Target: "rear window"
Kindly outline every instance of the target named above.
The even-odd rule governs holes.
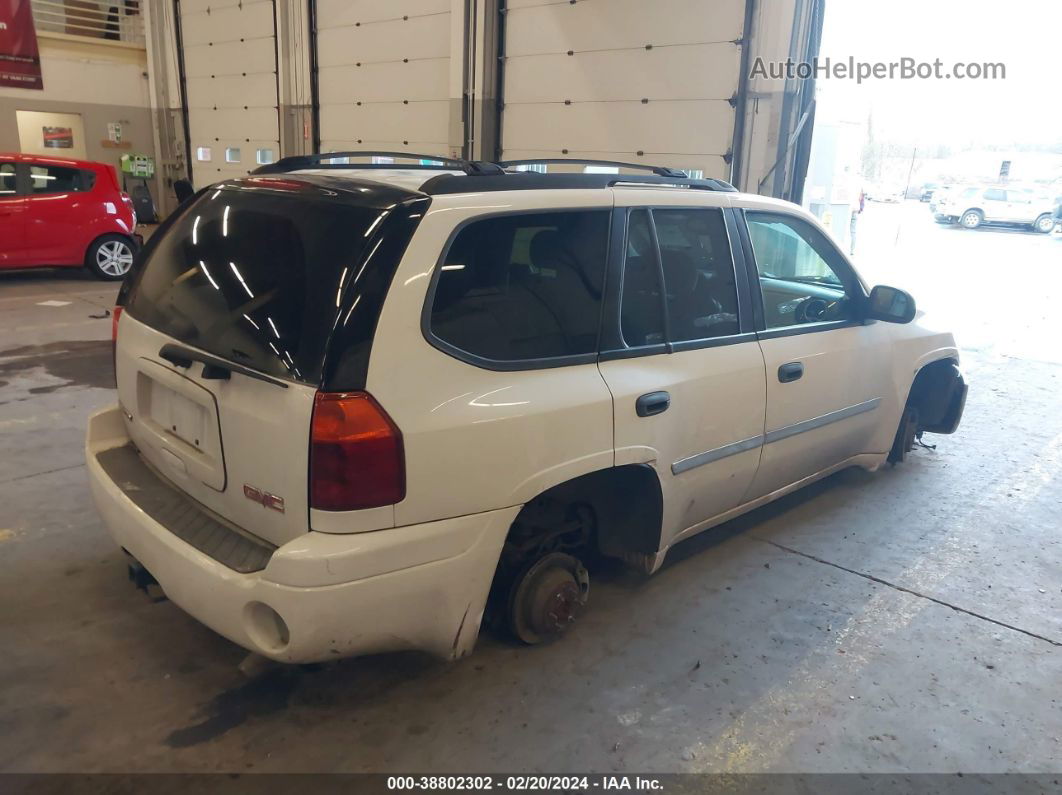
[[[131,316],[182,342],[271,375],[312,383],[319,382],[326,344],[340,306],[342,293],[361,257],[365,244],[384,211],[328,200],[235,190],[218,190],[207,193],[190,207],[152,248],[130,293],[127,309]]]

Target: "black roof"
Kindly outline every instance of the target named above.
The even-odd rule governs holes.
[[[280,174],[259,175],[256,171],[248,177],[227,180],[210,187],[211,191],[217,189],[293,194],[311,192],[315,198],[347,201],[356,197],[358,205],[380,209],[412,199],[424,198],[424,192],[411,190],[389,183],[376,180],[313,174],[296,173],[286,177]]]

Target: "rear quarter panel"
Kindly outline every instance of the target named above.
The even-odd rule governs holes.
[[[395,508],[395,523],[400,526],[521,504],[559,482],[613,465],[612,399],[595,363],[543,369],[498,372],[469,364],[433,347],[422,334],[421,315],[436,266],[455,228],[463,221],[489,214],[582,208],[611,209],[611,191],[570,191],[542,192],[505,192],[435,198],[410,244],[396,274],[380,317],[372,348],[367,387],[399,426],[404,438],[408,494]]]

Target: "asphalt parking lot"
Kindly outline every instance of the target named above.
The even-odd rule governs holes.
[[[591,608],[575,634],[552,647],[518,648],[484,632],[473,656],[451,665],[417,654],[386,655],[308,668],[270,668],[248,679],[237,668],[245,654],[165,601],[152,602],[128,583],[124,559],[107,536],[92,506],[82,462],[85,418],[113,400],[109,309],[117,288],[68,272],[0,273],[0,656],[0,772],[256,771],[554,771],[1052,772],[1062,769],[1062,474],[1062,369],[1057,302],[1062,293],[1062,239],[1009,230],[944,228],[933,223],[924,204],[900,205],[869,204],[861,220],[856,260],[870,280],[908,288],[934,321],[957,332],[971,388],[962,428],[895,469],[845,472],[683,544],[652,579],[615,570],[595,580]]]

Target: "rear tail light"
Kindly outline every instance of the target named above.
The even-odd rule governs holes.
[[[115,306],[112,315],[112,344],[116,344],[118,332],[119,319],[123,310],[123,306]]]
[[[118,332],[119,320],[124,307],[120,306],[115,306],[112,313],[112,367],[115,377],[115,382],[117,386],[116,358],[116,347]]]
[[[328,393],[318,392],[315,397],[311,433],[310,468],[310,504],[312,508],[333,511],[345,511],[377,507],[401,502],[405,495],[405,474],[403,442],[401,432],[380,405],[366,392]]]

